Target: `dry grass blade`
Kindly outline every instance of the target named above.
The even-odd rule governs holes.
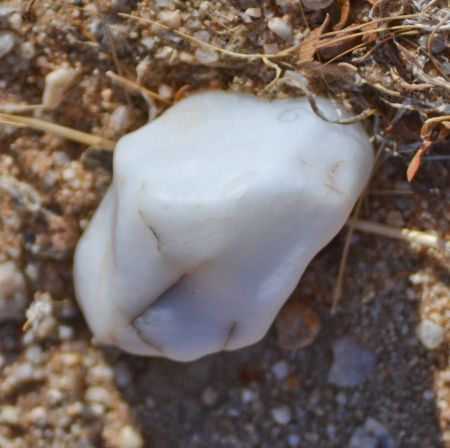
[[[67,127],[39,119],[3,113],[0,113],[0,122],[5,124],[18,126],[51,133],[70,140],[86,145],[99,147],[110,150],[113,150],[115,146],[115,142],[102,137],[90,134]]]
[[[356,219],[349,221],[349,225],[352,225],[354,229],[404,241],[415,244],[417,244],[443,251],[446,253],[450,253],[450,241],[441,238],[437,235],[427,232],[404,228],[398,228],[369,221]]]
[[[104,18],[100,5],[99,0],[94,0],[94,2],[98,17],[99,17],[108,40],[109,45],[111,50],[111,54],[113,61],[117,71],[120,75],[124,75],[122,69],[120,65],[116,47],[114,42],[114,38],[110,28],[108,24]],[[126,99],[129,106],[131,106],[131,101],[126,91],[125,93]]]
[[[370,181],[373,177],[380,160],[381,155],[384,150],[384,146],[382,144],[377,150],[374,159],[374,165],[368,182],[365,189],[361,195],[354,208],[352,216],[353,218],[348,220],[348,227],[343,250],[340,262],[336,284],[333,295],[331,313],[335,313],[340,300],[342,296],[343,287],[343,283],[347,266],[347,262],[350,250],[351,241],[355,228],[354,222],[356,221],[359,215],[365,198],[367,194]]]
[[[121,84],[125,87],[132,90],[137,91],[151,98],[164,103],[168,105],[172,105],[172,102],[152,91],[124,77],[114,73],[110,71],[106,72],[106,74],[109,77],[114,81]]]

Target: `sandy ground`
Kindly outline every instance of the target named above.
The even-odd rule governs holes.
[[[357,230],[352,237],[342,297],[336,313],[331,313],[333,293],[346,234],[345,230],[314,259],[283,312],[267,336],[257,345],[235,352],[214,355],[190,364],[141,358],[95,344],[74,299],[70,264],[75,244],[111,179],[111,151],[96,147],[87,147],[58,136],[1,124],[0,131],[0,447],[164,447],[439,448],[450,447],[450,372],[448,352],[450,317],[449,258],[442,251]],[[0,3],[0,100],[3,105],[41,104],[46,74],[65,65],[78,70],[55,110],[35,109],[31,114],[16,107],[15,112],[54,122],[113,140],[144,123],[153,114],[161,112],[187,85],[191,91],[212,87],[268,94],[264,89],[274,77],[274,68],[259,61],[231,59],[161,28],[117,18],[117,11],[139,14],[185,32],[199,40],[240,52],[262,51],[274,53],[295,44],[303,23],[296,1],[259,2],[141,1],[118,0],[101,5],[105,12],[99,20],[94,2],[36,2],[24,17],[27,2],[8,1]],[[449,238],[449,141],[436,145],[412,184],[406,183],[405,172],[420,125],[415,115],[402,116],[383,142],[382,162],[365,196],[360,218],[398,228],[418,229]],[[108,23],[123,77],[136,80],[159,96],[127,90],[105,73],[117,70],[104,24]],[[291,28],[288,38],[277,37],[258,16],[258,7],[263,17],[283,17]],[[282,339],[288,335],[297,345],[310,344],[294,351],[283,349]],[[315,24],[323,23],[323,10],[306,16]],[[354,2],[355,15],[374,2]],[[334,4],[329,10],[335,23],[340,13]],[[286,96],[293,92],[276,90],[269,95]]]

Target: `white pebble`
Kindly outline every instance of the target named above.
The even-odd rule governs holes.
[[[30,42],[25,42],[21,44],[20,49],[20,50],[22,57],[28,60],[32,59],[35,56],[36,52],[34,45]]]
[[[243,388],[241,392],[241,399],[243,403],[248,403],[252,401],[256,398],[256,393],[250,389],[246,388]]]
[[[8,54],[13,49],[15,41],[14,34],[10,32],[3,32],[1,33],[0,34],[0,58],[1,58]]]
[[[268,21],[268,26],[270,30],[271,31],[277,36],[282,39],[286,40],[290,38],[292,34],[292,27],[286,22],[282,19],[278,17],[274,17]]]
[[[22,27],[23,23],[22,16],[23,15],[18,12],[14,12],[9,18],[10,27],[17,31],[20,31]]]
[[[144,446],[144,442],[142,437],[138,431],[130,425],[126,425],[120,430],[119,437],[119,445],[123,448],[140,448]]]
[[[206,65],[212,64],[218,61],[219,57],[217,52],[215,51],[202,48],[198,48],[195,52],[195,56],[198,62],[199,62]]]
[[[430,320],[426,319],[419,323],[416,329],[416,333],[418,338],[425,347],[431,350],[438,348],[444,340],[444,331],[442,327],[438,324]]]
[[[41,361],[42,357],[42,350],[40,346],[38,345],[31,345],[26,349],[25,356],[27,360],[34,364],[38,364]]]
[[[128,127],[129,121],[130,116],[128,107],[124,105],[118,105],[115,109],[111,115],[109,123],[110,128],[115,132],[123,132]]]
[[[256,18],[260,18],[261,16],[261,8],[257,7],[246,8],[245,14],[249,16],[250,17]]]
[[[77,70],[65,67],[60,67],[47,74],[45,81],[45,87],[42,100],[42,103],[44,107],[51,109],[58,107],[62,100],[67,89],[74,79],[77,74]]]
[[[20,408],[17,407],[12,405],[4,405],[0,411],[0,423],[12,425],[17,425],[20,421],[21,412]]]
[[[278,424],[282,425],[286,425],[290,422],[291,418],[291,412],[289,408],[286,406],[282,405],[276,407],[271,410],[271,415],[274,421]]]
[[[141,44],[148,50],[150,50],[154,47],[155,43],[155,39],[151,37],[145,37],[141,39]]]
[[[159,86],[158,93],[160,96],[166,99],[170,99],[172,98],[174,93],[173,89],[169,86],[165,84],[163,84]]]
[[[281,360],[273,365],[271,370],[273,375],[279,380],[282,380],[286,378],[289,372],[289,367],[288,363],[284,360]]]
[[[65,325],[59,325],[58,330],[58,335],[61,340],[68,340],[72,338],[74,334],[74,331],[72,327]]]
[[[108,406],[111,405],[112,399],[110,392],[106,389],[102,387],[98,386],[90,386],[86,391],[85,396],[85,400],[92,403],[98,403],[103,404]]]
[[[33,425],[42,426],[46,425],[47,421],[47,414],[46,409],[42,406],[35,406],[28,414],[28,418],[31,424]]]
[[[162,11],[159,13],[159,17],[160,21],[171,28],[178,28],[181,24],[181,18],[180,14],[178,10],[174,10],[176,11]]]

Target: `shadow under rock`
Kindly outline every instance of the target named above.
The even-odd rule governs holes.
[[[409,285],[409,275],[424,266],[430,266],[430,260],[408,250],[402,243],[383,240],[374,241],[373,253],[397,253],[398,257],[386,257],[379,261],[366,257],[370,236],[361,236],[360,249],[355,249],[347,271],[359,279],[349,279],[345,298],[337,315],[331,315],[328,305],[317,303],[322,319],[323,329],[314,344],[304,349],[287,352],[278,347],[273,329],[259,344],[242,350],[209,356],[196,362],[185,364],[159,359],[147,359],[124,354],[115,350],[106,350],[115,372],[117,383],[139,421],[147,446],[155,448],[249,447],[350,448],[409,448],[413,447],[444,448],[433,392],[434,371],[438,368],[444,368],[448,359],[444,350],[430,352],[422,347],[415,335],[420,299],[406,298],[405,291]],[[343,336],[351,338],[375,356],[376,362],[366,379],[354,387],[339,387],[328,382],[328,374],[333,361],[332,344]],[[305,299],[302,290],[314,290],[315,274],[333,271],[337,261],[325,251],[309,268],[291,300]],[[367,285],[372,285],[375,293],[367,302],[360,301],[367,293]],[[438,266],[434,266],[438,275],[444,277],[449,274]],[[280,373],[275,370],[275,365],[282,366]],[[332,293],[328,285],[323,293]]]

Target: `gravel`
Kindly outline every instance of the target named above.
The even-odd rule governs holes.
[[[94,342],[73,299],[71,260],[74,243],[104,193],[111,177],[107,151],[88,166],[84,156],[92,150],[55,136],[9,126],[0,126],[0,182],[0,209],[0,266],[11,262],[25,280],[24,304],[14,308],[13,316],[0,322],[0,446],[140,448],[154,447],[215,448],[349,448],[350,442],[359,447],[450,448],[450,370],[448,359],[450,300],[449,259],[438,252],[375,235],[353,233],[341,300],[336,314],[330,309],[346,231],[316,256],[290,301],[310,308],[315,319],[303,319],[308,325],[282,328],[307,346],[291,350],[280,347],[275,328],[259,344],[236,352],[223,353],[188,364],[131,356]],[[35,2],[29,19],[23,19],[19,2],[6,0],[0,4],[0,36],[9,35],[0,47],[9,50],[0,61],[0,93],[3,102],[15,104],[40,104],[46,73],[67,63],[80,70],[80,77],[67,91],[60,107],[44,116],[47,120],[113,139],[124,130],[113,129],[111,117],[119,106],[129,107],[130,123],[127,132],[143,124],[150,113],[163,111],[161,103],[144,101],[134,92],[129,92],[131,108],[122,88],[104,74],[116,69],[100,21],[92,34],[88,26],[95,18],[93,1],[82,2],[91,12],[45,2]],[[274,78],[274,69],[257,61],[229,59],[218,54],[196,54],[200,47],[146,25],[119,20],[113,24],[122,26],[120,62],[125,74],[156,93],[165,84],[175,93],[185,86],[192,91],[213,88],[247,91],[266,96],[265,86]],[[238,52],[275,53],[295,43],[295,37],[305,30],[298,2],[209,1],[176,2],[168,0],[157,2],[114,0],[114,8],[158,20],[158,11],[179,11],[182,30]],[[395,117],[394,130],[383,130],[383,140],[397,156],[383,161],[372,182],[360,213],[365,219],[414,229],[431,230],[447,238],[449,231],[449,163],[444,157],[427,159],[413,184],[405,183],[405,170],[411,153],[395,145],[391,137],[406,136],[408,145],[417,145],[414,135],[419,128],[415,113],[403,111]],[[350,387],[328,383],[336,343],[346,337],[357,346],[357,366],[340,367],[344,384],[357,372],[358,385]],[[292,43],[275,36],[266,25],[273,16],[285,20],[292,27]],[[436,345],[436,334],[443,334],[443,341],[430,351],[417,336],[418,324],[427,321],[439,326],[424,336],[427,344]],[[381,42],[374,55],[387,65],[397,49]],[[380,67],[383,80],[389,75],[384,64],[377,67],[366,61],[358,73],[375,76]],[[312,30],[323,23],[325,11],[305,12]],[[308,80],[312,90],[324,75],[333,89],[338,79],[316,71]],[[352,17],[371,7],[370,2],[351,2]],[[304,86],[307,73],[290,64],[286,66]],[[339,1],[330,6],[333,24],[340,18]],[[101,387],[103,394],[92,393],[98,401],[87,402],[86,391]],[[271,412],[281,408],[286,424],[276,422]],[[377,95],[365,85],[356,86],[368,99]],[[327,64],[329,70],[338,74],[342,64]],[[23,333],[26,307],[31,320]],[[20,280],[12,293],[24,293]],[[49,224],[42,216],[60,217]],[[279,94],[291,95],[296,92],[290,89]],[[113,14],[105,16],[114,23]]]

